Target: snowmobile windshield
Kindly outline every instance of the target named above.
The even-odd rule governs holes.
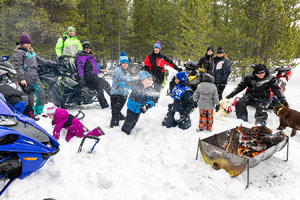
[[[15,113],[11,110],[8,104],[1,99],[0,102],[0,115],[9,116],[15,117]]]

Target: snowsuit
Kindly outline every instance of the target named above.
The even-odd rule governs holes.
[[[206,53],[203,57],[202,56],[198,62],[197,66],[200,68],[205,69],[207,73],[212,74],[212,71],[214,67],[214,59],[213,55],[209,55]]]
[[[39,64],[42,65],[52,64],[52,62],[50,61],[45,60],[36,55],[35,51],[31,53],[28,49],[20,47],[14,51],[12,59],[14,63],[14,66],[17,72],[17,76],[19,81],[24,80],[26,80],[29,90],[27,90],[28,94],[29,104],[33,109],[33,115],[39,114],[43,113],[44,106],[46,102],[46,95],[38,75],[37,69]],[[34,105],[34,102],[34,94],[36,97],[36,101]]]
[[[144,87],[140,80],[136,81],[133,81],[125,83],[127,87],[129,87],[132,91],[128,99],[127,106],[127,113],[125,121],[121,129],[124,132],[129,135],[132,130],[135,126],[139,118],[141,112],[140,108],[144,105],[148,104],[150,109],[154,106],[156,97],[154,96],[156,92],[150,87],[148,88],[144,88]]]
[[[226,59],[224,58],[226,57],[217,57],[217,55],[214,59],[214,65],[213,69],[212,74],[214,78],[215,84],[217,88],[218,92],[219,100],[223,99],[222,98],[222,94],[227,84],[227,81],[229,76],[231,72],[231,64],[230,60]]]
[[[194,103],[192,99],[193,92],[191,88],[190,89],[189,84],[190,83],[187,82],[183,83],[176,84],[174,88],[173,88],[171,96],[174,100],[173,104],[169,104],[168,107],[168,112],[162,123],[162,125],[168,127],[166,128],[174,127],[178,125],[179,128],[184,130],[189,128],[191,125],[191,120],[189,116],[192,111],[194,107]],[[177,111],[180,115],[180,119],[179,120],[175,120],[174,116]]]
[[[110,127],[119,126],[119,121],[121,120],[125,120],[125,116],[121,113],[121,111],[126,102],[129,93],[129,89],[127,88],[121,87],[120,84],[122,82],[129,82],[130,80],[130,75],[127,68],[123,70],[120,66],[117,66],[114,70],[112,87],[110,92],[111,96],[111,101],[112,117],[110,125]]]
[[[67,112],[67,111],[63,109],[57,108],[55,112],[54,119],[52,122],[52,125],[55,125],[53,132],[53,137],[57,140],[59,139],[61,130],[62,128],[66,128],[68,131],[65,138],[67,142],[69,142],[71,138],[75,136],[80,138],[85,136],[84,132],[85,132],[83,124],[75,117]],[[91,131],[87,133],[87,135],[100,136],[101,136],[102,133],[96,128]]]
[[[82,51],[82,46],[80,42],[80,40],[78,40],[76,36],[72,37],[69,36],[68,33],[65,33],[64,36],[58,39],[55,49],[57,57],[64,56],[72,57],[76,57],[76,55],[81,49]],[[65,37],[65,42],[64,40]]]
[[[162,85],[164,82],[164,74],[165,70],[164,65],[166,64],[178,71],[179,69],[177,65],[173,63],[173,61],[168,58],[164,55],[160,53],[155,55],[154,50],[151,54],[147,55],[144,61],[145,66],[144,68],[152,75],[154,83],[154,89],[159,92],[162,88],[163,87]]]
[[[203,82],[199,85],[193,95],[193,100],[195,103],[196,101],[199,108],[199,130],[207,130],[211,131],[212,130],[213,120],[213,108],[217,105],[219,105],[219,102],[217,89],[215,85],[214,84],[214,78],[208,74],[204,74],[203,78]]]
[[[86,83],[87,87],[92,90],[96,90],[98,96],[97,97],[100,104],[100,105],[103,109],[109,107],[109,106],[106,99],[104,95],[104,89],[109,96],[111,88],[109,84],[104,78],[100,78],[98,75],[98,70],[96,66],[96,61],[94,57],[91,53],[87,53],[84,51],[80,51],[77,56],[77,62],[78,74],[81,81]]]
[[[266,111],[267,107],[270,102],[270,95],[272,90],[275,95],[281,102],[286,101],[285,97],[283,93],[277,83],[275,77],[272,76],[266,68],[265,69],[266,73],[264,79],[259,79],[253,72],[251,75],[247,75],[238,85],[226,98],[231,98],[248,87],[247,91],[246,91],[245,95],[236,102],[236,112],[237,118],[248,122],[248,118],[247,105],[251,105],[255,106],[256,110],[255,117],[256,121],[255,124],[259,124],[263,126],[266,125],[266,120],[267,122],[268,115]]]

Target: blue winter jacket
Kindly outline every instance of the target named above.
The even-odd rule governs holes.
[[[231,72],[231,64],[230,60],[226,59],[223,57],[215,57],[214,60],[214,66],[212,74],[214,78],[215,83],[218,83],[227,84],[227,81],[229,76]]]
[[[149,104],[151,109],[153,107],[156,101],[158,95],[156,91],[153,90],[153,88],[144,88],[144,87],[140,80],[136,80],[138,81],[133,81],[127,82],[125,83],[126,87],[129,87],[132,91],[128,99],[127,104],[128,109],[133,112],[138,114],[139,112],[140,114],[140,107],[143,105]]]
[[[130,75],[128,71],[128,69],[122,70],[120,66],[116,66],[118,67],[115,67],[113,77],[113,81],[110,93],[112,95],[122,95],[127,96],[129,93],[129,89],[127,88],[121,87],[120,84],[122,82],[126,82],[130,81]]]

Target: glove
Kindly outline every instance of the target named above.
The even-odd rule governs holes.
[[[232,97],[229,95],[228,95],[224,98],[229,99]]]
[[[60,62],[64,61],[64,56],[60,56],[56,59]]]
[[[144,112],[145,114],[148,109],[146,106],[147,105],[141,105],[139,111],[140,109],[140,112],[144,114]]]
[[[53,136],[57,141],[59,139],[60,135],[60,133],[59,133],[55,131],[54,133],[53,131]]]
[[[197,108],[198,107],[197,102],[194,102],[194,108]]]
[[[287,101],[285,100],[287,99],[283,99],[282,101],[281,99],[281,103],[286,107],[289,107],[289,105]]]
[[[178,72],[181,72],[182,70],[182,68],[178,68]]]
[[[81,87],[85,87],[86,85],[84,78],[85,77],[80,77],[80,79],[78,83],[79,86]]]

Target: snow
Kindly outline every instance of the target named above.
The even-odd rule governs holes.
[[[204,162],[200,153],[199,160],[195,160],[198,140],[242,124],[248,128],[254,125],[254,109],[249,108],[249,124],[235,118],[235,113],[231,113],[227,121],[215,120],[212,132],[195,132],[198,125],[198,109],[191,114],[192,122],[192,128],[184,131],[177,128],[168,129],[160,125],[167,111],[167,105],[173,100],[166,95],[166,87],[162,92],[158,105],[142,115],[131,135],[127,135],[120,131],[120,127],[110,128],[111,110],[107,109],[102,110],[97,103],[70,109],[69,113],[75,113],[79,110],[83,110],[86,116],[83,120],[84,124],[91,129],[100,125],[106,133],[102,138],[91,155],[87,153],[95,142],[91,140],[87,140],[81,153],[76,154],[81,140],[75,137],[68,143],[64,140],[65,132],[62,133],[60,138],[61,150],[58,154],[49,159],[43,168],[22,180],[18,179],[13,183],[3,195],[1,199],[14,200],[38,200],[50,197],[59,200],[65,200],[70,199],[75,200],[92,199],[117,200],[131,200],[218,199],[252,199],[296,199],[300,194],[300,183],[297,179],[300,174],[300,160],[299,153],[300,133],[290,139],[289,162],[282,161],[286,158],[286,148],[276,153],[269,159],[250,169],[250,188],[245,189],[247,177],[246,169],[241,175],[233,178],[224,170],[215,170]],[[293,70],[293,75],[287,86],[286,97],[292,109],[300,110],[299,100],[300,96],[299,88],[300,68],[298,67]],[[275,130],[279,122],[278,117],[269,111],[268,127]],[[42,118],[38,123],[52,134],[52,128],[49,119]],[[224,92],[224,96],[233,90],[237,82],[228,84]],[[289,135],[292,129],[288,128],[284,131]],[[126,115],[126,105],[122,111]],[[170,69],[171,74],[176,73]]]

